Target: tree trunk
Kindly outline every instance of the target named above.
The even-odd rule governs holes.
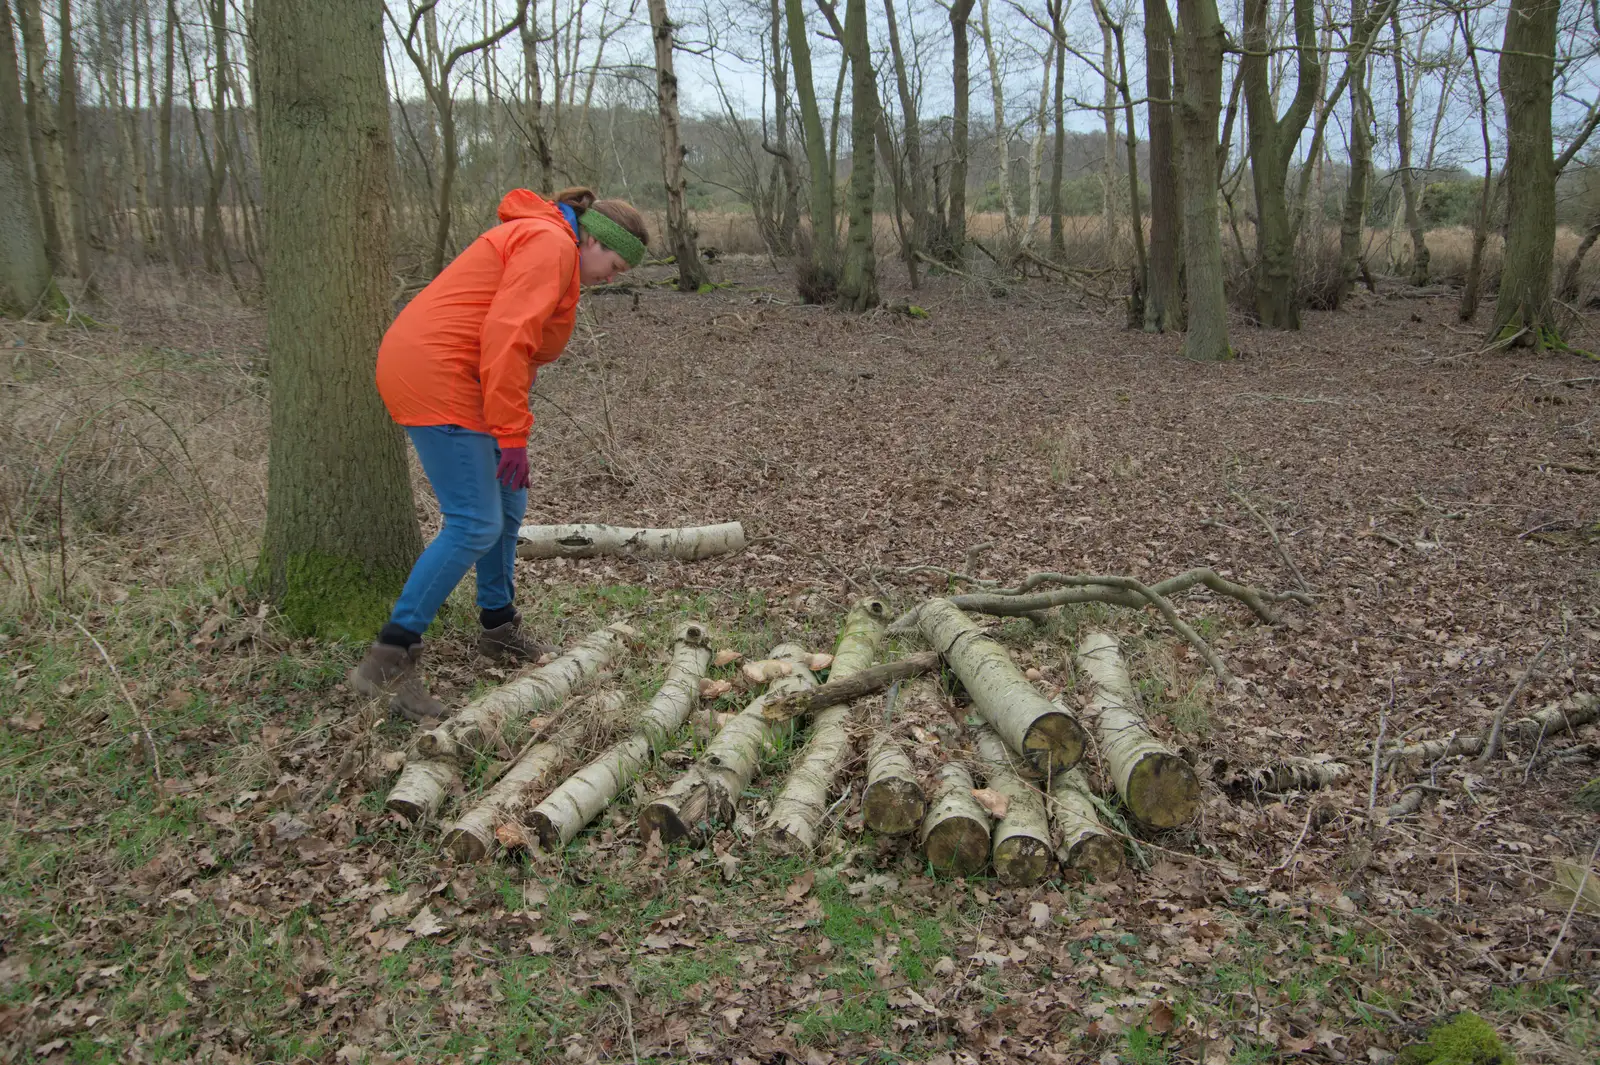
[[[49,289],[51,273],[28,154],[28,128],[22,94],[9,0],[0,0],[0,311],[19,317],[33,310]]]
[[[976,624],[946,599],[932,599],[919,608],[919,626],[930,647],[939,652],[965,686],[979,715],[1020,755],[1045,777],[1070,768],[1082,759],[1087,737],[1079,723],[1070,715],[1051,705],[1013,663],[1005,648],[983,634]]]
[[[166,22],[164,30],[164,84],[160,108],[158,129],[159,145],[159,174],[163,238],[170,263],[181,272],[186,272],[186,265],[179,248],[179,229],[176,211],[177,194],[173,152],[173,120],[174,78],[176,58],[175,39],[178,19],[175,0],[168,0],[166,8]]]
[[[441,272],[448,257],[453,211],[453,189],[459,165],[459,153],[454,115],[454,100],[446,80],[441,87],[429,92],[439,116],[439,138],[441,157],[436,205],[435,227],[427,275],[432,278]]]
[[[440,810],[448,790],[472,760],[499,744],[514,745],[527,718],[557,707],[625,652],[625,640],[637,634],[628,625],[617,623],[589,635],[574,648],[544,666],[529,670],[477,699],[438,726],[415,737],[413,751],[385,804],[414,825]]]
[[[1591,224],[1564,270],[1559,290],[1560,298],[1566,300],[1576,300],[1579,296],[1579,274],[1585,258],[1600,236],[1600,219]]]
[[[377,2],[327,5],[308,0],[276,0],[257,9],[260,44],[261,168],[265,202],[267,341],[271,367],[271,413],[267,518],[259,572],[267,593],[299,631],[327,636],[370,634],[380,626],[421,547],[403,440],[372,385],[377,349],[392,312],[389,249],[389,174],[393,168],[382,60],[382,8]]]
[[[1150,735],[1137,708],[1136,698],[1115,638],[1104,632],[1092,631],[1078,640],[1077,667],[1092,681],[1098,747],[1110,776],[1125,804],[1137,820],[1150,827],[1166,830],[1188,822],[1199,808],[1200,790],[1197,776],[1189,764]]]
[[[970,88],[968,24],[975,0],[953,0],[947,12],[952,34],[954,97],[952,131],[952,158],[949,180],[949,209],[943,225],[943,252],[945,258],[952,261],[959,260],[964,255],[966,240],[966,190],[968,169]]]
[[[1269,328],[1295,330],[1300,328],[1296,283],[1294,236],[1285,191],[1289,163],[1314,106],[1320,101],[1321,69],[1316,31],[1316,12],[1313,0],[1292,0],[1296,51],[1296,93],[1284,117],[1277,117],[1270,76],[1269,0],[1244,0],[1244,46],[1239,73],[1244,82],[1252,177],[1257,209],[1255,283],[1255,305],[1261,324]]]
[[[1218,144],[1217,128],[1221,105],[1222,60],[1224,35],[1215,0],[1185,0],[1179,8],[1178,65],[1181,75],[1176,110],[1180,156],[1180,181],[1183,209],[1184,272],[1188,303],[1184,356],[1197,362],[1231,359],[1217,203]]]
[[[928,207],[927,178],[923,168],[921,132],[917,101],[913,94],[901,45],[896,12],[892,0],[884,0],[889,42],[904,125],[903,136],[908,175],[908,210],[911,220],[910,230],[912,277],[915,284],[915,252],[926,250],[928,239]]]
[[[846,0],[844,45],[849,53],[852,77],[852,161],[849,194],[847,243],[838,297],[840,309],[859,313],[873,308],[879,304],[873,229],[873,207],[876,166],[874,136],[878,123],[878,101],[867,24],[865,0]]]
[[[973,796],[974,784],[969,772],[961,763],[949,762],[939,770],[934,794],[920,833],[920,840],[925,857],[936,871],[959,877],[969,877],[980,873],[988,866],[992,826],[990,817]]]
[[[221,269],[232,277],[231,262],[226,229],[222,216],[222,196],[230,168],[230,141],[227,128],[228,33],[226,24],[227,0],[207,0],[213,36],[213,60],[215,67],[212,85],[212,165],[206,199],[204,247],[208,270]]]
[[[531,9],[519,29],[524,59],[525,88],[524,123],[527,129],[528,145],[539,172],[538,192],[548,197],[554,194],[552,173],[553,163],[550,141],[546,130],[543,102],[543,89],[538,53],[539,38],[537,33],[535,13]]]
[[[1511,0],[1499,65],[1499,79],[1508,130],[1505,179],[1507,191],[1506,238],[1503,267],[1490,337],[1536,348],[1564,348],[1552,317],[1551,288],[1556,220],[1556,169],[1552,136],[1552,99],[1560,0]]]
[[[1104,143],[1101,162],[1102,206],[1106,255],[1113,262],[1117,262],[1117,197],[1116,160],[1117,146],[1116,85],[1113,75],[1113,67],[1115,59],[1112,31],[1104,8],[1097,2],[1094,7],[1102,38],[1102,70],[1104,103],[1101,114],[1104,130]]]
[[[1009,131],[1006,123],[1003,84],[990,18],[990,0],[980,0],[980,33],[983,41],[990,78],[998,177],[1002,200],[1003,222],[1007,239],[1015,240],[1015,201],[1011,177]]]
[[[1047,0],[1047,10],[1050,18],[1056,62],[1053,109],[1054,117],[1052,163],[1050,190],[1050,244],[1052,252],[1058,256],[1063,255],[1065,250],[1063,190],[1065,163],[1065,99],[1066,31],[1064,23],[1067,0]]]
[[[837,283],[838,269],[837,231],[835,225],[834,178],[813,80],[811,54],[805,21],[803,0],[784,0],[787,34],[796,91],[800,108],[804,143],[810,174],[810,216],[811,220],[810,267],[813,276],[810,288],[824,299],[831,295]]]
[[[87,175],[79,125],[76,50],[70,0],[60,0],[59,103],[63,157],[70,204],[76,274],[85,284],[87,293],[93,296],[96,290],[94,278],[94,259],[90,244]]]
[[[1005,813],[993,830],[991,856],[997,879],[1006,886],[1019,887],[1031,886],[1043,880],[1050,872],[1052,850],[1048,822],[1042,795],[1036,787],[1018,776],[1010,751],[994,730],[980,725],[975,731],[975,744],[984,765],[984,774],[989,788],[1005,797],[1007,804]]]
[[[884,689],[896,682],[939,669],[940,657],[935,652],[915,652],[902,658],[848,673],[840,673],[836,663],[827,683],[813,689],[771,700],[764,711],[769,721],[782,722],[811,714],[830,707],[847,703]]]
[[[34,172],[34,183],[48,262],[53,272],[63,274],[70,271],[63,232],[70,220],[63,215],[65,180],[60,157],[59,131],[52,113],[50,97],[45,87],[44,74],[48,53],[39,0],[18,0],[18,20],[24,48],[24,111]]]
[[[494,852],[501,840],[521,846],[530,840],[524,825],[533,806],[556,773],[573,759],[577,738],[601,731],[619,721],[627,700],[620,692],[604,692],[575,709],[549,737],[528,745],[520,752],[506,771],[460,819],[444,826],[442,841],[458,862],[478,862]]]
[[[775,681],[764,695],[755,699],[723,726],[694,765],[640,813],[640,836],[647,839],[654,834],[667,844],[684,837],[701,840],[710,828],[733,821],[738,800],[755,777],[763,759],[771,754],[781,738],[792,735],[792,725],[768,723],[761,712],[767,699],[816,684],[814,675],[802,664],[807,652],[795,644],[783,644],[773,649],[770,657],[790,662],[794,673]]]
[[[1466,52],[1473,72],[1477,96],[1480,133],[1484,151],[1484,173],[1477,216],[1475,220],[1469,265],[1458,311],[1458,320],[1469,321],[1475,317],[1480,291],[1483,256],[1487,242],[1495,185],[1488,98],[1470,22],[1465,11],[1458,11],[1457,15],[1463,34]]]
[[[665,0],[649,0],[648,4],[653,36],[657,78],[658,129],[665,187],[668,240],[678,268],[678,291],[697,292],[708,280],[696,246],[696,232],[688,216],[686,201],[686,179],[683,172],[683,162],[688,150],[681,143],[680,132],[678,82],[674,69],[673,44],[673,25],[669,18]]]
[[[1035,230],[1040,214],[1040,200],[1043,166],[1043,146],[1046,134],[1049,110],[1051,76],[1055,55],[1055,48],[1052,41],[1044,53],[1044,67],[1037,110],[1034,115],[1035,127],[1030,149],[1027,176],[1028,198],[1027,219],[1021,241],[1023,248],[1030,248],[1034,245]]]
[[[851,756],[852,745],[849,733],[850,705],[842,702],[815,715],[810,735],[798,755],[778,796],[774,799],[766,831],[777,850],[786,853],[810,853],[818,843],[817,835],[837,776]],[[870,667],[883,642],[889,610],[881,599],[864,599],[848,612],[836,647],[828,682],[847,680]],[[855,0],[862,5],[864,19],[864,0]]]
[[[1123,868],[1123,848],[1120,841],[1107,833],[1101,825],[1088,782],[1080,767],[1056,777],[1052,783],[1048,805],[1056,856],[1063,866],[1082,870],[1092,875],[1097,882],[1113,879]]]
[[[1145,284],[1143,325],[1145,332],[1159,333],[1183,329],[1182,296],[1180,285],[1180,198],[1174,146],[1172,65],[1173,27],[1166,0],[1144,0],[1147,93],[1149,97],[1150,237],[1149,267]]]
[[[693,623],[679,627],[666,676],[631,736],[619,742],[571,776],[534,809],[528,819],[529,828],[545,851],[554,852],[567,844],[604,809],[650,764],[651,759],[670,747],[675,736],[698,705],[698,683],[711,660],[704,627]]]
[[[1350,109],[1349,143],[1350,163],[1340,228],[1339,276],[1334,303],[1336,309],[1343,305],[1364,269],[1365,223],[1369,200],[1369,187],[1372,167],[1373,109],[1368,89],[1366,50],[1358,48],[1352,51],[1347,59]],[[1366,18],[1366,0],[1351,0],[1352,24],[1360,25]]]
[[[594,524],[588,525],[522,526],[519,530],[517,553],[519,558],[540,559],[614,556],[642,559],[668,559],[694,561],[743,550],[747,544],[743,527],[738,521],[711,526],[647,529]]]
[[[1397,113],[1396,132],[1405,223],[1409,233],[1412,246],[1410,283],[1418,287],[1428,284],[1430,255],[1419,209],[1419,192],[1412,167],[1412,134],[1414,98],[1406,89],[1404,41],[1397,6],[1390,11],[1390,23],[1394,39],[1393,60],[1395,74]]]
[[[788,60],[783,45],[783,0],[769,0],[771,67],[774,96],[774,123],[776,148],[783,184],[779,231],[780,251],[785,254],[793,254],[798,225],[800,180],[789,135],[789,119],[791,108],[787,80]]]

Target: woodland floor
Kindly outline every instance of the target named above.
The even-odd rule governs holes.
[[[1251,1063],[1290,1058],[1377,1063],[1456,1010],[1479,1010],[1525,1062],[1588,1063],[1600,1056],[1600,921],[1550,897],[1557,862],[1589,859],[1600,821],[1574,801],[1596,760],[1548,757],[1595,742],[1594,729],[1490,765],[1445,764],[1419,817],[1369,822],[1369,773],[1329,792],[1233,802],[1210,782],[1199,822],[1140,845],[1142,860],[1112,883],[1049,882],[1030,892],[934,878],[907,845],[862,832],[857,783],[838,806],[824,855],[802,863],[730,829],[701,851],[642,848],[630,797],[557,857],[454,867],[430,828],[415,832],[385,813],[386,753],[405,748],[408,726],[367,723],[341,676],[361,648],[294,640],[239,586],[264,506],[267,396],[261,315],[192,289],[138,280],[88,329],[0,322],[7,605],[0,623],[0,762],[10,805],[0,829],[0,1057],[21,1061],[828,1061]],[[1040,629],[1012,620],[996,630],[1051,691],[1071,691],[1070,638],[1089,619],[1120,632],[1156,730],[1191,752],[1204,773],[1321,752],[1362,760],[1379,734],[1420,739],[1483,726],[1549,640],[1520,709],[1600,685],[1600,451],[1595,364],[1578,357],[1492,353],[1454,321],[1455,299],[1366,296],[1288,336],[1236,326],[1237,361],[1188,365],[1177,338],[1145,336],[1061,289],[937,281],[915,296],[927,320],[880,312],[855,319],[793,304],[792,286],[760,262],[718,264],[735,286],[704,295],[595,296],[569,354],[539,377],[530,521],[674,525],[740,519],[759,541],[739,556],[697,564],[521,563],[523,610],[563,642],[623,616],[642,628],[640,653],[615,681],[635,695],[652,690],[672,625],[688,614],[710,621],[720,645],[757,655],[784,638],[824,651],[854,596],[885,593],[901,609],[946,583],[897,571],[926,563],[1012,583],[1035,569],[1162,576],[1204,564],[1259,586],[1290,587],[1294,577],[1245,498],[1274,526],[1320,602],[1268,628],[1236,605],[1193,595],[1178,604],[1249,686],[1243,697],[1214,697],[1202,663],[1148,614],[1079,609]],[[430,642],[436,692],[456,703],[498,678],[473,656],[468,589]],[[950,739],[954,696],[928,689],[908,706],[931,750]],[[752,824],[780,776],[772,774],[745,804]],[[1594,315],[1570,339],[1600,348]],[[1380,812],[1401,788],[1379,781]]]

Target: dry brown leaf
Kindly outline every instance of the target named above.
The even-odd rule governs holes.
[[[46,723],[42,712],[36,710],[26,715],[14,715],[6,720],[10,727],[19,731],[32,733],[41,731]]]
[[[1009,801],[1005,795],[988,788],[973,789],[971,793],[974,799],[987,811],[994,817],[998,819],[1005,817],[1009,806]]]
[[[1042,679],[1043,675],[1042,671],[1035,667],[1031,667],[1026,670],[1024,674],[1027,680],[1036,682]]]
[[[730,693],[733,687],[730,681],[720,679],[702,678],[699,682],[699,695],[702,700],[711,701],[718,699]]]
[[[1047,927],[1051,921],[1051,913],[1049,905],[1041,901],[1036,901],[1030,904],[1029,917],[1035,927]]]
[[[810,892],[814,882],[815,874],[814,870],[808,870],[793,880],[785,892],[785,905],[795,905]]]
[[[530,842],[526,833],[522,826],[515,822],[505,822],[495,827],[495,836],[504,847],[511,848],[531,849]]]
[[[718,668],[724,667],[739,660],[743,657],[741,653],[730,648],[725,648],[716,652],[712,662],[713,667]]]
[[[406,927],[406,931],[418,936],[425,937],[437,935],[445,931],[445,926],[438,918],[431,906],[424,906]]]
[[[1149,1028],[1155,1033],[1164,1034],[1171,1031],[1175,1021],[1174,1011],[1166,1002],[1157,1002],[1151,1009],[1146,1022]]]
[[[525,940],[529,955],[546,955],[551,954],[556,950],[553,942],[545,933],[534,933]]]

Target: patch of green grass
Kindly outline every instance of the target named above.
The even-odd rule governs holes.
[[[1161,1035],[1152,1032],[1143,1025],[1137,1025],[1125,1033],[1125,1050],[1121,1059],[1128,1065],[1167,1065],[1169,1059],[1164,1039]]]
[[[862,997],[858,995],[846,997],[835,1003],[820,1004],[799,1015],[797,1022],[799,1029],[798,1041],[804,1045],[815,1046],[828,1044],[842,1036],[859,1035],[882,1035],[889,1030],[891,1019],[886,997],[883,993],[873,993]]]

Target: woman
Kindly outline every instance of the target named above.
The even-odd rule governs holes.
[[[377,385],[392,418],[407,431],[440,504],[444,527],[416,561],[390,618],[362,662],[347,675],[352,688],[368,696],[390,695],[392,708],[414,722],[446,717],[445,707],[428,693],[419,674],[423,634],[466,571],[476,566],[481,652],[501,661],[533,661],[557,649],[522,632],[513,590],[515,550],[528,490],[529,389],[538,366],[557,359],[572,333],[581,284],[605,283],[643,261],[649,233],[639,212],[622,200],[597,200],[589,189],[566,189],[553,205],[526,189],[509,192],[499,207],[500,224],[477,239],[402,310],[385,335],[378,354]]]

